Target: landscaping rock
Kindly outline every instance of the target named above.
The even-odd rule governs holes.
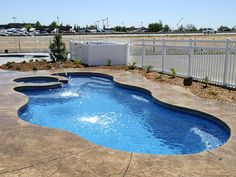
[[[188,78],[184,78],[183,84],[185,85],[183,86],[191,86],[193,81],[193,78],[191,77],[186,77]]]

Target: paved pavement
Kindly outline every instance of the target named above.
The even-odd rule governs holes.
[[[160,176],[171,177],[188,177],[192,176],[197,177],[235,176],[236,172],[236,105],[213,101],[200,98],[194,95],[189,91],[181,87],[173,85],[158,83],[147,79],[135,72],[91,69],[75,69],[72,71],[102,73],[110,75],[114,77],[114,81],[123,84],[136,86],[150,90],[153,96],[162,102],[177,106],[201,111],[212,115],[225,122],[229,127],[231,132],[231,136],[226,144],[216,149],[210,151],[206,151],[196,154],[167,156],[163,155],[149,155],[123,152],[110,149],[95,145],[79,137],[68,132],[29,124],[20,119],[17,114],[18,109],[27,103],[27,97],[13,90],[17,86],[23,83],[16,83],[12,80],[16,77],[46,75],[52,74],[48,71],[26,72],[0,72],[0,172],[0,176],[7,177],[16,177],[20,176],[31,177],[43,177],[47,176],[68,177],[92,177],[96,176],[107,177],[141,177],[145,176],[150,177],[156,177]]]

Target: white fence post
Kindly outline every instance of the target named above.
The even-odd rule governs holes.
[[[194,54],[193,45],[193,41],[191,38],[189,42],[190,43],[190,47],[188,53],[189,51],[189,55],[188,68],[188,77],[192,76],[191,75],[192,60]]]
[[[142,68],[144,66],[144,62],[145,52],[145,39],[143,37],[142,44]]]
[[[155,47],[156,43],[156,39],[154,37],[153,42],[153,53],[155,53],[155,51],[156,45]]]
[[[166,71],[165,70],[165,64],[166,50],[166,43],[164,38],[162,41],[162,72]]]
[[[227,81],[229,68],[229,62],[230,48],[230,39],[227,39],[226,44],[226,52],[225,56],[224,69],[224,70],[223,85],[227,85]]]
[[[34,45],[34,50],[36,54],[37,51],[37,40],[35,36]]]

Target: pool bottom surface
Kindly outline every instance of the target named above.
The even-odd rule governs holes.
[[[24,91],[25,94],[29,96],[29,102],[27,106],[19,112],[21,118],[34,124],[54,128],[65,130],[74,133],[95,144],[114,149],[123,151],[150,154],[164,154],[168,155],[179,154],[190,154],[216,148],[225,143],[229,137],[229,132],[219,124],[203,117],[180,111],[176,111],[159,105],[148,95],[144,93],[130,89],[125,89],[118,86],[108,79],[95,76],[73,76],[63,88],[47,90],[29,91]]]

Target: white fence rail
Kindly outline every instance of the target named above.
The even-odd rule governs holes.
[[[166,73],[170,73],[170,68],[175,68],[178,75],[185,77],[192,77],[196,80],[202,80],[206,76],[209,78],[211,83],[232,87],[236,88],[236,41],[227,40],[225,41],[216,41],[194,40],[134,40],[130,42],[130,49],[129,62],[136,62],[138,66],[142,67],[146,65],[152,65],[156,71],[158,71]]]

